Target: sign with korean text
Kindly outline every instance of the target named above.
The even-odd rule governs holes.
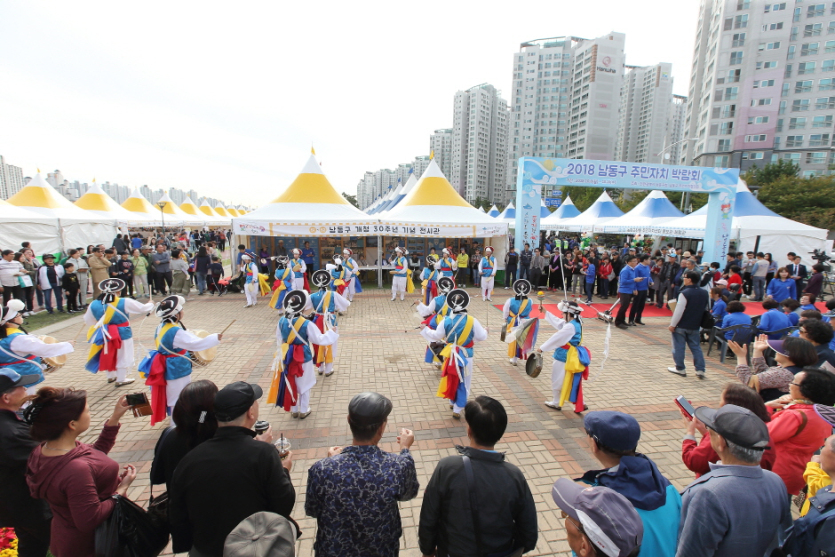
[[[540,213],[542,189],[546,182],[542,182],[543,174],[543,167],[535,162],[535,159],[521,158],[519,164],[517,178],[517,186],[515,206],[516,210],[515,235],[515,249],[521,254],[525,243],[530,244],[531,250],[539,246],[540,228]]]
[[[386,236],[391,235],[413,237],[436,238],[455,238],[490,237],[502,235],[508,231],[505,222],[488,225],[449,224],[371,223],[292,223],[278,222],[272,223],[248,222],[244,219],[234,219],[234,230],[236,234],[258,236],[305,237],[328,236]]]

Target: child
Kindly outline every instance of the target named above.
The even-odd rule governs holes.
[[[134,284],[133,281],[134,266],[133,262],[129,259],[129,255],[127,251],[124,251],[121,255],[115,266],[116,266],[116,277],[124,281],[125,283],[125,287],[120,295],[123,297],[127,297],[128,295],[135,300]]]
[[[225,291],[219,284],[220,279],[224,277],[224,270],[222,265],[218,256],[212,256],[212,263],[208,266],[209,274],[208,276],[209,280],[210,294],[213,295],[217,290],[219,297],[222,296]]]
[[[65,273],[62,279],[62,285],[67,301],[67,313],[75,313],[79,311],[78,304],[78,296],[80,289],[80,285],[77,273],[75,271],[75,264],[67,262],[64,266]]]
[[[53,314],[52,299],[52,295],[54,292],[57,310],[63,314],[63,301],[61,285],[61,280],[64,274],[64,268],[60,265],[55,265],[54,257],[51,253],[43,256],[44,264],[38,270],[38,288],[43,294],[47,311],[49,314]]]

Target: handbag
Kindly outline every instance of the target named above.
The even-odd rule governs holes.
[[[524,551],[524,547],[515,548],[515,540],[512,544],[513,548],[509,550],[485,554],[482,547],[480,529],[480,523],[478,515],[475,511],[477,504],[475,493],[474,476],[470,459],[468,456],[464,455],[463,460],[467,482],[470,502],[470,507],[478,554],[487,557],[522,557]]]
[[[164,550],[168,543],[169,537],[168,531],[161,528],[149,513],[128,499],[119,495],[112,496],[116,503],[110,516],[96,528],[94,539],[95,543],[95,557],[156,557]]]
[[[33,284],[31,276],[27,273],[26,275],[18,276],[18,282],[20,286],[20,287],[25,288],[34,286],[33,285]]]

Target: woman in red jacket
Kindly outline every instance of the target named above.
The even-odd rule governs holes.
[[[788,494],[797,495],[805,484],[803,476],[806,466],[815,452],[821,448],[825,440],[832,432],[832,426],[815,411],[814,404],[829,406],[835,405],[835,375],[818,368],[806,367],[803,371],[796,374],[789,387],[790,393],[766,404],[769,408],[776,409],[768,426],[771,444],[778,453],[772,471],[780,476],[786,486]]]
[[[710,445],[710,438],[704,425],[697,419],[693,418],[692,420],[686,419],[687,433],[682,443],[682,461],[688,469],[696,473],[696,478],[710,471],[709,464],[719,462],[719,457]],[[720,407],[730,403],[750,410],[767,424],[771,421],[769,412],[758,393],[753,389],[739,383],[728,383],[720,396]],[[771,447],[764,452],[760,465],[763,469],[771,470],[777,453]],[[701,441],[697,444],[695,436],[696,429],[702,434]]]
[[[120,475],[119,464],[105,455],[113,448],[120,427],[119,420],[128,408],[124,395],[119,399],[111,417],[106,423],[95,444],[90,445],[78,442],[76,438],[89,428],[91,420],[86,391],[64,388],[42,387],[38,392],[23,415],[31,425],[30,434],[32,438],[43,443],[32,452],[28,462],[26,477],[32,497],[47,500],[53,513],[50,551],[56,557],[93,557],[95,550],[94,535],[96,528],[108,518],[116,505],[112,495],[117,493],[123,496],[136,476],[136,469],[128,464]]]

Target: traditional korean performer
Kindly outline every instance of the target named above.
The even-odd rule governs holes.
[[[436,265],[436,269],[440,271],[442,276],[453,278],[454,274],[458,267],[456,258],[453,255],[453,251],[452,247],[445,247],[442,251],[442,256]]]
[[[295,279],[294,273],[289,267],[289,259],[285,256],[277,256],[275,259],[276,265],[276,269],[274,274],[275,278],[272,297],[269,303],[270,307],[283,312],[283,302],[284,298],[288,292],[294,289]]]
[[[312,275],[311,282],[318,290],[309,296],[305,311],[313,311],[313,322],[322,334],[330,330],[338,332],[337,314],[346,311],[350,305],[350,301],[339,293],[329,289],[331,277],[327,270],[317,270]],[[324,374],[327,378],[334,373],[333,367],[337,352],[338,338],[331,345],[323,346],[313,343],[314,363],[319,374]]]
[[[348,283],[345,292],[342,293],[349,302],[353,302],[353,299],[356,293],[362,293],[362,288],[359,279],[359,265],[353,257],[353,251],[348,248],[343,248],[343,266],[348,273]]]
[[[247,302],[245,308],[254,307],[257,303],[257,299],[260,292],[260,286],[259,269],[256,261],[256,257],[253,252],[247,251],[241,256],[241,266],[240,271],[245,277],[244,290]]]
[[[492,295],[494,287],[494,278],[497,272],[497,268],[492,246],[487,246],[484,250],[484,255],[479,262],[478,267],[478,271],[481,278],[481,284],[482,296],[484,301],[492,301]]]
[[[405,296],[407,289],[407,283],[410,271],[408,265],[408,261],[406,257],[407,253],[405,249],[398,246],[395,249],[394,257],[392,263],[395,269],[391,271],[392,277],[392,295],[391,302],[395,300],[399,292],[401,301],[405,300]]]
[[[552,400],[544,403],[547,407],[560,410],[566,401],[573,402],[576,414],[588,409],[583,400],[582,381],[588,378],[588,369],[591,359],[590,353],[586,347],[582,346],[583,326],[580,316],[582,310],[576,302],[567,300],[559,303],[558,308],[564,315],[563,320],[546,311],[546,319],[557,331],[550,339],[543,343],[538,352],[554,350],[554,362],[552,368]]]
[[[437,280],[441,277],[440,271],[436,269],[436,265],[439,259],[436,254],[431,254],[426,257],[426,265],[422,271],[420,277],[422,284],[423,305],[428,306],[433,299],[438,296]]]
[[[447,277],[441,277],[438,281],[437,288],[440,294],[433,298],[427,306],[422,303],[418,303],[417,307],[417,311],[420,316],[424,318],[422,326],[429,327],[433,329],[437,328],[437,323],[450,313],[450,309],[446,302],[447,295],[455,286],[453,280]],[[442,361],[440,357],[440,351],[446,343],[440,342],[435,342],[427,345],[425,357],[425,363],[434,363],[437,367],[441,367]]]
[[[293,248],[292,253],[293,257],[290,261],[289,265],[294,274],[294,288],[300,290],[309,290],[306,278],[306,265],[302,257],[302,250],[298,248]]]
[[[514,329],[520,325],[523,319],[529,318],[533,305],[528,296],[532,288],[530,283],[524,279],[518,279],[513,285],[514,297],[507,300],[503,307],[503,315],[505,322],[505,329],[506,335],[510,335]],[[521,348],[515,340],[508,342],[508,354],[509,360],[512,365],[517,365],[519,358],[526,360],[528,353]]]

